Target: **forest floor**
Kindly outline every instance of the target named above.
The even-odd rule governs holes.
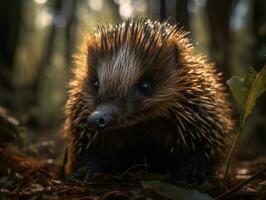
[[[177,199],[200,199],[204,200],[221,199],[237,199],[242,200],[266,199],[266,176],[265,169],[261,170],[263,168],[258,163],[252,167],[244,168],[238,167],[238,172],[230,176],[225,185],[223,179],[219,178],[213,178],[202,183],[194,183],[194,184],[172,180],[168,177],[156,174],[151,174],[143,170],[132,172],[128,172],[118,176],[100,173],[95,175],[85,182],[80,182],[76,180],[67,179],[60,177],[61,166],[48,163],[52,160],[41,161],[37,158],[25,157],[13,152],[8,148],[1,151],[1,158],[0,165],[1,169],[0,190],[0,196],[3,199],[92,199]],[[257,174],[255,177],[250,174]]]
[[[18,134],[12,139],[12,135],[15,130],[10,120],[0,115],[0,199],[94,199],[103,199],[107,200],[112,199],[167,199],[174,200],[178,199],[185,200],[205,200],[222,199],[231,200],[235,199],[242,200],[261,200],[266,199],[266,158],[262,157],[248,161],[240,161],[235,158],[231,166],[229,176],[225,182],[221,174],[200,183],[190,183],[174,180],[169,177],[157,174],[152,174],[145,170],[141,169],[131,169],[120,175],[113,175],[101,173],[96,174],[88,180],[81,182],[77,180],[69,178],[65,178],[61,175],[63,159],[62,153],[56,153],[58,145],[47,141],[40,143],[30,143],[27,137],[29,134]]]

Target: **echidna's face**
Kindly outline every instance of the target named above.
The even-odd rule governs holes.
[[[92,112],[88,117],[88,124],[90,128],[98,129],[99,128],[114,128],[132,125],[140,121],[149,119],[160,116],[166,117],[171,106],[175,104],[176,86],[176,77],[178,69],[178,56],[177,47],[172,43],[166,39],[161,39],[162,35],[154,35],[159,27],[155,30],[152,29],[145,32],[142,30],[132,30],[132,26],[128,25],[128,27],[121,27],[114,30],[106,30],[99,35],[95,36],[88,45],[88,59],[87,63],[88,69],[88,76],[85,82],[90,101]],[[109,34],[112,31],[120,32],[124,40],[116,41],[115,33]],[[132,35],[138,31],[138,36],[133,42]]]

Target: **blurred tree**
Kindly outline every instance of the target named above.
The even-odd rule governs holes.
[[[63,49],[61,49],[63,56],[63,64],[67,75],[71,75],[70,70],[72,67],[72,57],[74,49],[76,36],[77,26],[77,11],[79,0],[71,1],[73,0],[55,0],[51,5],[53,12],[53,16],[52,23],[49,29],[46,37],[43,42],[43,51],[42,56],[39,63],[37,67],[38,71],[32,85],[32,92],[33,96],[32,101],[29,105],[33,107],[39,108],[39,99],[41,95],[43,84],[45,79],[44,77],[47,72],[49,67],[53,64],[53,60],[55,55],[57,51],[58,37],[62,34],[63,38],[62,43],[63,41]],[[67,77],[68,80],[71,77]]]
[[[0,104],[8,109],[12,110],[13,100],[12,93],[14,89],[12,79],[12,75],[14,67],[14,63],[18,41],[20,33],[20,29],[22,16],[22,9],[23,1],[10,0],[8,1],[1,1],[0,4]]]
[[[44,40],[44,44],[43,55],[41,59],[38,67],[38,71],[36,74],[35,80],[32,85],[34,97],[38,98],[38,93],[40,89],[41,84],[43,80],[43,76],[46,69],[51,63],[52,58],[54,53],[55,41],[55,37],[57,33],[57,29],[60,22],[60,16],[62,15],[63,1],[64,0],[55,0],[53,10],[54,11],[53,18],[53,22],[49,33],[46,40]],[[37,104],[37,100],[33,100],[35,101],[33,103]]]
[[[184,29],[184,30],[189,31],[190,31],[189,21],[188,4],[189,0],[176,0],[176,23],[180,24]]]
[[[160,20],[163,21],[166,19],[166,0],[160,0]]]
[[[172,1],[174,0],[168,1],[164,0],[160,0],[160,5],[159,3],[160,9],[160,20],[162,21],[167,19],[170,23],[176,23],[180,25],[184,30],[188,31],[190,30],[189,25],[188,3],[189,0],[178,0]],[[173,16],[175,15],[175,22]],[[155,13],[153,10],[151,13]],[[151,8],[155,8],[155,6],[154,6]]]
[[[251,64],[257,71],[261,70],[266,63],[266,0],[253,0],[253,14],[252,18],[253,24],[253,30],[254,44],[253,48],[251,52],[251,57],[252,59]],[[257,101],[256,112],[256,117],[254,118],[255,124],[253,128],[252,126],[254,134],[250,134],[248,141],[252,141],[256,137],[257,140],[254,146],[257,152],[260,156],[261,154],[266,155],[266,149],[265,147],[266,139],[266,94],[265,92]]]
[[[71,74],[70,71],[70,69],[72,65],[72,56],[74,48],[76,35],[77,27],[77,21],[78,23],[77,14],[77,9],[79,1],[80,0],[73,0],[75,1],[70,0],[66,0],[65,3],[65,7],[66,7],[65,11],[66,19],[65,38],[65,59],[66,65],[68,72],[67,74]]]
[[[264,0],[254,0],[253,9],[253,33],[255,41],[252,53],[252,57],[253,59],[251,65],[255,67],[255,69],[260,70],[266,63],[266,1]],[[262,98],[258,101],[259,107],[261,112],[265,115],[266,115],[266,103],[265,105],[266,94],[263,94]],[[266,125],[264,128],[266,132]]]
[[[113,0],[109,1],[108,2],[111,8],[113,13],[114,19],[115,22],[118,23],[121,21],[121,17],[119,13],[119,5]]]
[[[225,80],[228,80],[230,76],[229,73],[228,59],[230,59],[229,49],[230,41],[229,19],[231,14],[232,0],[226,0],[218,1],[208,0],[207,3],[207,12],[210,30],[211,31],[210,46],[210,50],[211,56],[217,64],[219,71],[223,72]]]
[[[253,3],[253,33],[255,40],[255,42],[252,53],[253,53],[252,57],[253,59],[251,64],[256,67],[261,69],[265,63],[266,59],[266,1],[264,0],[254,0]]]

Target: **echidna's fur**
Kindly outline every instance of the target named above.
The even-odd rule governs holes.
[[[89,35],[83,55],[79,57],[79,65],[74,72],[74,78],[70,83],[69,96],[65,108],[66,119],[64,128],[65,134],[69,136],[68,153],[68,159],[65,169],[66,174],[70,174],[85,166],[89,172],[104,171],[113,173],[120,172],[138,164],[146,163],[152,171],[170,174],[180,178],[202,174],[213,174],[214,169],[223,159],[232,134],[232,126],[230,109],[220,77],[213,65],[207,62],[205,57],[195,53],[192,45],[186,37],[186,33],[174,26],[156,21],[142,20],[129,20],[119,25],[98,26],[94,33]],[[86,127],[86,119],[95,109],[99,102],[115,102],[125,110],[118,120],[117,124],[102,131],[89,131]],[[137,97],[137,103],[133,93],[136,84],[141,80],[148,80],[152,82],[153,90],[151,95],[147,97]],[[98,93],[93,92],[92,84],[95,79],[99,79],[100,87]]]

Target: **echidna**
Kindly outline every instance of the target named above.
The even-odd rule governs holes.
[[[195,53],[192,45],[186,37],[187,33],[176,27],[164,22],[152,21],[145,19],[130,20],[118,25],[98,26],[94,32],[88,36],[86,46],[82,56],[79,56],[80,65],[74,70],[74,77],[70,84],[68,100],[65,107],[66,120],[64,127],[65,133],[69,138],[65,171],[67,175],[72,174],[85,167],[87,173],[102,172],[119,173],[133,166],[145,163],[150,171],[170,175],[177,178],[201,177],[203,175],[212,175],[217,167],[224,158],[232,133],[231,111],[225,90],[221,83],[220,74],[216,72],[213,64],[207,62],[205,57]]]

